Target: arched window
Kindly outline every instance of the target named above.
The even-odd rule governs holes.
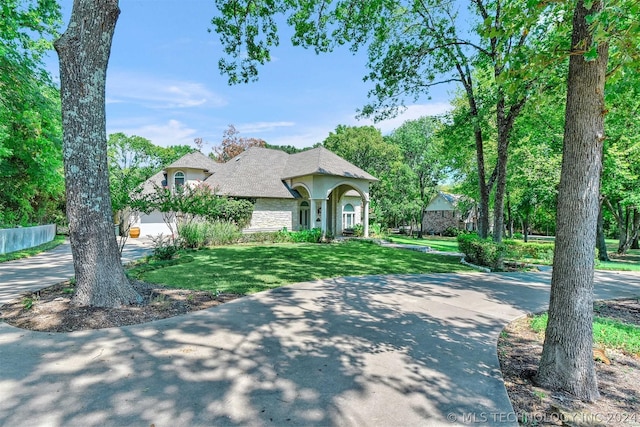
[[[185,175],[183,172],[179,171],[174,174],[174,189],[178,189],[184,186],[185,182]]]
[[[303,201],[300,203],[299,216],[299,223],[300,229],[309,229],[310,209],[309,203],[307,201]]]
[[[353,205],[349,204],[346,204],[343,208],[343,229],[350,229],[354,227],[355,223],[355,211]]]

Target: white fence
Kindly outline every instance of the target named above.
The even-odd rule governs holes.
[[[0,229],[0,254],[12,252],[40,245],[53,240],[56,232],[56,225],[54,224],[40,226],[19,228],[4,229]]]

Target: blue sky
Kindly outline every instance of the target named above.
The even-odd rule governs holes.
[[[119,132],[146,137],[158,145],[193,144],[194,138],[202,137],[207,143],[204,148],[206,154],[221,141],[223,131],[232,123],[240,132],[240,136],[261,138],[272,144],[307,147],[324,140],[339,124],[360,126],[373,124],[370,120],[356,120],[356,110],[366,104],[370,84],[361,80],[367,71],[365,51],[354,56],[347,48],[328,54],[317,55],[312,51],[292,47],[287,37],[281,37],[281,46],[273,52],[273,61],[261,68],[258,82],[240,85],[229,86],[225,76],[220,75],[216,64],[223,51],[216,35],[207,31],[215,11],[214,0],[120,0],[121,13],[115,32],[107,79],[107,133]],[[430,97],[408,105],[408,110],[397,118],[374,124],[386,135],[406,120],[443,112],[448,109],[451,95],[446,88],[437,87]],[[66,27],[71,12],[72,0],[61,0]],[[54,54],[48,66],[57,74],[57,58]]]

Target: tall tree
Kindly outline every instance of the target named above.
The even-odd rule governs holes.
[[[106,74],[114,30],[120,12],[117,0],[74,0],[70,21],[67,29],[54,45],[59,56],[60,66],[63,129],[63,153],[70,238],[77,284],[73,302],[77,304],[104,307],[113,307],[136,302],[142,300],[127,278],[121,263],[117,244],[113,231],[112,205],[109,190],[105,112],[105,88]]]
[[[573,17],[573,29],[567,91],[563,156],[558,198],[557,219],[554,265],[552,276],[548,326],[536,381],[548,387],[565,390],[585,401],[594,401],[599,395],[592,353],[593,336],[592,331],[593,309],[594,252],[597,219],[599,208],[599,195],[605,113],[604,90],[608,56],[608,44],[604,40],[594,44],[594,29],[587,24],[589,19],[603,10],[603,2],[578,0]],[[586,57],[585,52],[594,52],[590,57]]]
[[[5,0],[0,7],[0,174],[10,184],[0,188],[0,223],[11,225],[56,220],[60,220],[63,215],[64,191],[63,182],[61,145],[62,137],[59,96],[58,92],[45,69],[42,60],[44,53],[52,48],[51,39],[55,37],[60,23],[59,7],[55,1]]]
[[[476,148],[480,205],[480,234],[486,236],[489,231],[489,197],[495,185],[494,240],[501,240],[503,225],[503,203],[510,136],[513,124],[526,100],[531,87],[543,68],[536,66],[537,61],[531,61],[531,53],[541,51],[542,43],[554,23],[540,18],[546,9],[537,3],[523,0],[468,0],[470,23],[458,15],[459,3],[443,0],[407,1],[306,0],[301,2],[284,2],[236,0],[217,0],[221,15],[214,18],[213,23],[231,60],[222,59],[219,66],[233,84],[257,78],[257,65],[270,61],[270,48],[279,43],[275,14],[287,14],[287,22],[294,27],[293,44],[316,48],[317,52],[330,51],[337,45],[350,44],[353,50],[368,45],[370,74],[366,78],[377,83],[370,94],[375,102],[362,108],[362,115],[384,118],[394,114],[407,97],[424,95],[434,86],[455,81],[463,87],[469,104]],[[493,169],[487,166],[484,154],[487,142],[480,113],[477,74],[478,70],[483,71],[485,80],[491,84],[491,99],[497,127],[497,159]]]
[[[444,176],[445,168],[441,161],[441,142],[438,138],[438,130],[440,123],[437,118],[429,117],[424,117],[419,119],[407,121],[390,135],[390,139],[400,147],[405,163],[412,173],[411,186],[416,198],[414,204],[417,208],[416,216],[419,220],[419,228],[418,237],[422,237],[423,233],[424,215],[426,207],[436,192],[437,185]]]
[[[223,163],[235,157],[251,147],[265,147],[266,143],[264,140],[256,138],[247,138],[239,136],[239,133],[233,125],[229,125],[229,127],[224,131],[222,140],[220,145],[215,147],[213,152],[210,157],[214,158],[218,162]]]
[[[375,176],[389,169],[391,163],[401,157],[398,149],[384,139],[379,129],[372,126],[354,126],[338,125],[334,132],[330,132],[329,136],[323,141],[323,146],[338,155],[364,170]]]

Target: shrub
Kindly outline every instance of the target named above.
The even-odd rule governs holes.
[[[364,226],[361,224],[356,224],[353,228],[353,235],[356,237],[363,237],[364,235]]]
[[[457,238],[459,250],[465,254],[465,260],[474,264],[488,267],[495,270],[502,268],[504,258],[508,251],[507,246],[503,243],[496,243],[489,239],[482,239],[475,234],[460,234]]]
[[[289,233],[285,228],[276,232],[259,232],[243,234],[240,241],[246,243],[284,243],[292,241]]]
[[[449,225],[442,233],[442,235],[446,237],[456,237],[461,234],[462,234],[462,231],[456,227],[450,226]]]
[[[204,247],[207,241],[207,223],[193,222],[181,224],[178,225],[178,233],[180,237],[180,242],[183,247],[188,248],[199,248]]]
[[[504,240],[504,243],[508,246],[509,256],[518,259],[524,259],[528,258],[537,259],[548,261],[552,261],[554,254],[554,243],[543,243],[527,242],[527,243],[517,240]]]
[[[211,222],[190,222],[178,225],[178,230],[180,237],[180,242],[183,247],[188,248],[200,248],[210,246],[229,244],[239,241],[241,234],[237,226],[233,223],[229,221],[215,221]]]
[[[151,238],[153,246],[153,257],[159,260],[169,260],[173,258],[177,252],[178,248],[173,241],[170,236],[165,236],[162,234]]]
[[[295,232],[290,232],[289,234],[292,241],[296,243],[306,242],[311,243],[320,243],[322,236],[322,230],[319,228],[314,228],[309,230],[302,230]]]
[[[369,228],[369,232],[370,236],[381,237],[383,237],[382,225],[379,223],[373,223],[375,224],[371,224]]]

